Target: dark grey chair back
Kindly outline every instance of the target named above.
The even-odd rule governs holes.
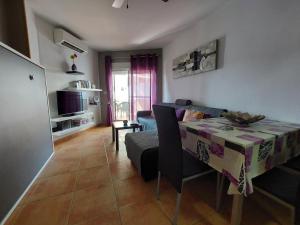
[[[178,122],[176,116],[175,109],[171,107],[164,106],[158,105],[153,105],[154,114],[157,123],[159,142],[159,170],[163,176],[165,176],[177,190],[178,193],[181,193],[182,186],[183,172],[183,165],[182,148],[181,137]]]
[[[295,223],[296,225],[300,225],[300,184],[298,187],[297,197],[295,209]]]

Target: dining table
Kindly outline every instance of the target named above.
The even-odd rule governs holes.
[[[230,182],[229,188],[227,193],[233,195],[233,200],[231,220],[231,225],[240,225],[242,216],[242,209],[244,198],[248,196],[254,192],[252,179],[272,169],[285,163],[289,160],[300,155],[300,124],[291,123],[268,119],[265,119],[247,126],[241,126],[231,122],[222,116],[218,118],[212,118],[189,122],[180,122],[179,125],[183,149],[189,152],[203,162],[207,164],[227,178]]]

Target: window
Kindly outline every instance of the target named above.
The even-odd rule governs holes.
[[[129,63],[113,63],[112,67],[113,71],[112,70],[113,90],[113,120],[129,120],[130,118],[130,111],[129,90],[129,67],[130,67]]]

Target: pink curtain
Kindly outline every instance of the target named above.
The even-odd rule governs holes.
[[[155,104],[157,100],[157,73],[158,69],[157,66],[158,60],[156,55],[150,54],[145,55],[139,55],[131,56],[131,75],[130,79],[131,99],[131,119],[135,121],[137,111],[147,110],[151,110],[153,104]]]
[[[106,124],[107,126],[111,126],[112,124],[112,95],[113,97],[112,88],[112,58],[109,56],[105,56],[105,76],[106,80],[107,98],[107,107]]]

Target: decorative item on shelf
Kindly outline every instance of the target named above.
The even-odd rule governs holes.
[[[76,80],[78,81],[74,81],[70,82],[70,86],[76,88],[82,88],[91,89],[91,88],[96,89],[92,87],[94,86],[95,88],[95,85],[90,82],[92,81],[86,80]]]
[[[128,124],[128,120],[123,120],[124,127],[125,126],[129,125]]]
[[[247,113],[237,112],[230,111],[222,114],[228,120],[231,122],[240,126],[245,126],[245,127],[249,126],[249,124],[257,122],[265,118],[265,116],[263,115],[252,115],[246,112]]]
[[[93,96],[89,97],[89,104],[92,105],[98,105],[100,103],[100,99],[99,96]]]
[[[78,127],[89,123],[91,121],[87,118],[79,118],[81,119],[76,119],[72,120],[72,127]]]
[[[73,63],[71,67],[72,71],[77,71],[77,66],[75,64],[75,59],[78,57],[76,53],[72,54],[70,57],[73,61]]]
[[[71,67],[71,71],[67,71],[66,73],[74,75],[84,75],[84,73],[82,72],[77,71],[77,67],[75,63],[75,59],[78,58],[77,54],[75,53],[71,55],[70,58],[72,59],[73,63]]]

